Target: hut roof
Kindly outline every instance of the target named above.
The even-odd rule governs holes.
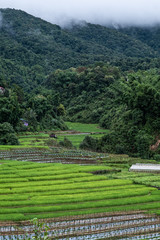
[[[134,164],[131,166],[129,170],[132,171],[146,171],[144,172],[148,171],[147,172],[149,171],[160,172],[160,164],[147,164],[137,163],[135,164]]]

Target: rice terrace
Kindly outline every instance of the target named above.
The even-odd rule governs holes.
[[[56,132],[57,139],[49,139],[49,133],[28,133],[19,136],[20,146],[0,146],[0,236],[0,240],[19,239],[31,239],[34,235],[34,228],[33,219],[37,218],[38,223],[44,223],[41,228],[40,239],[71,239],[75,240],[86,239],[160,239],[160,177],[158,173],[148,172],[133,172],[128,170],[132,164],[139,163],[158,163],[154,161],[128,157],[127,155],[119,155],[109,154],[80,150],[78,146],[84,136],[91,133],[96,138],[104,134],[103,129],[98,129],[97,125],[77,124],[67,122],[70,130]],[[77,148],[68,149],[59,146],[58,142],[67,136]],[[46,229],[48,238],[45,238]]]
[[[49,240],[53,239],[66,240],[100,240],[104,239],[113,240],[160,240],[160,13],[160,0],[141,1],[107,0],[82,1],[60,0],[33,1],[27,0],[6,1],[0,0],[0,7],[0,240]]]

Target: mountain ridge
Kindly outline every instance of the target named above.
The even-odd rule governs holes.
[[[48,74],[57,69],[67,69],[71,67],[85,66],[97,62],[121,62],[122,60],[127,61],[127,58],[133,59],[148,58],[154,59],[160,57],[160,53],[159,49],[155,48],[141,37],[138,34],[133,37],[129,30],[108,28],[103,26],[88,23],[79,25],[73,25],[72,28],[67,29],[63,29],[59,26],[33,16],[21,10],[9,9],[0,9],[1,16],[0,37],[1,44],[0,47],[0,60],[2,63],[0,69],[1,75],[4,75],[0,78],[5,78],[10,74],[10,82],[18,84],[27,89],[32,88],[32,85],[41,84]],[[12,63],[13,67],[12,71],[6,63],[6,61]],[[3,74],[5,68],[9,74]],[[26,81],[28,81],[27,86],[25,86]]]

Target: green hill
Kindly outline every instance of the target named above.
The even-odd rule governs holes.
[[[160,25],[157,24],[157,25],[150,27],[133,27],[121,28],[118,30],[122,33],[126,34],[131,37],[140,41],[150,47],[155,51],[156,51],[159,56],[160,52]]]
[[[87,144],[90,142],[94,150],[121,153],[126,153],[137,154],[142,157],[153,157],[153,153],[149,153],[149,146],[159,139],[160,127],[160,116],[159,112],[160,104],[159,80],[160,56],[160,26],[145,28],[121,28],[115,29],[87,23],[80,25],[74,25],[68,29],[63,29],[58,26],[32,16],[20,10],[8,9],[0,9],[0,15],[2,19],[0,27],[0,86],[4,88],[6,96],[1,93],[1,106],[0,110],[1,122],[9,121],[19,132],[22,127],[20,124],[20,118],[27,120],[32,130],[57,129],[67,129],[62,119],[67,111],[66,120],[90,123],[99,123],[102,127],[110,129],[110,133],[98,143],[90,140],[86,140]],[[16,114],[13,114],[16,107],[20,110],[16,120]]]
[[[93,45],[98,44],[110,50],[112,55],[110,57],[111,59],[117,57],[154,57],[158,56],[158,52],[157,54],[152,47],[146,44],[137,38],[137,39],[132,37],[131,35],[122,32],[116,29],[104,27],[99,25],[91,24],[87,23],[89,24],[87,24],[83,26],[79,26],[75,25],[71,30],[70,33],[80,39],[84,40]]]
[[[98,61],[119,63],[129,57],[132,58],[152,58],[159,57],[159,53],[150,45],[140,39],[136,38],[125,32],[97,25],[87,23],[82,26],[74,26],[70,29],[63,29],[56,25],[47,22],[39,18],[34,17],[20,10],[10,9],[0,9],[2,17],[2,23],[0,27],[0,77],[4,78],[12,83],[18,84],[28,91],[35,88],[37,85],[42,83],[47,75],[56,69],[66,69],[71,67],[84,66]]]

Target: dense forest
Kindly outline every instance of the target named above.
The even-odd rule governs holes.
[[[25,91],[29,91],[33,89],[38,85],[42,83],[46,75],[50,74],[53,70],[60,69],[66,69],[72,67],[84,66],[100,61],[109,62],[113,65],[121,65],[125,68],[123,61],[130,62],[130,68],[132,64],[131,58],[136,64],[143,62],[145,57],[147,63],[151,61],[150,58],[158,58],[160,55],[155,46],[157,47],[158,29],[152,40],[150,36],[147,43],[145,38],[140,37],[137,29],[137,36],[132,34],[133,30],[124,32],[120,29],[118,30],[105,27],[98,25],[84,23],[83,25],[77,26],[73,26],[69,29],[63,29],[58,26],[34,17],[20,10],[8,9],[0,9],[1,16],[0,31],[0,67],[1,73],[6,79],[12,83],[16,83],[25,89]],[[140,35],[148,36],[146,32]]]
[[[0,25],[0,136],[0,144],[18,144],[15,132],[28,131],[36,131],[54,129],[67,129],[63,120],[91,123],[99,123],[100,127],[110,129],[108,134],[98,141],[88,136],[81,145],[82,148],[108,152],[125,153],[146,158],[151,158],[158,155],[158,148],[154,153],[149,147],[159,140],[160,126],[160,115],[159,111],[160,99],[160,70],[160,42],[159,38],[160,32],[160,26],[140,28],[136,27],[120,28],[107,27],[86,23],[71,26],[67,29],[63,29],[58,26],[32,16],[20,10],[8,9],[0,9],[1,20]]]
[[[157,68],[147,70],[131,71],[122,72],[119,68],[104,64],[96,64],[89,67],[73,68],[66,70],[58,70],[52,73],[48,78],[46,82],[46,86],[57,90],[61,97],[61,101],[64,103],[67,110],[67,120],[90,123],[99,123],[100,126],[111,130],[109,134],[104,137],[101,141],[96,142],[96,140],[86,138],[92,142],[86,144],[88,149],[97,149],[97,151],[104,151],[120,153],[131,153],[134,157],[138,151],[141,156],[149,157],[153,154],[149,150],[149,146],[157,140],[159,135],[160,115],[159,111],[160,103],[160,70]]]

